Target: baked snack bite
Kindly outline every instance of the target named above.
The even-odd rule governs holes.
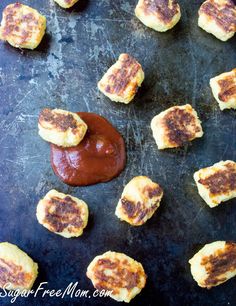
[[[6,41],[14,47],[18,48],[35,49],[40,43],[45,33],[46,27],[46,18],[43,16],[36,10],[30,7],[17,2],[18,3],[10,4],[4,9],[0,29],[0,39]]]
[[[236,197],[236,162],[228,160],[226,161],[221,161],[217,163],[210,167],[204,168],[194,173],[194,179],[197,185],[198,191],[200,195],[209,206],[212,207],[218,206],[222,202],[227,201],[235,197]]]
[[[51,109],[45,108],[40,113],[38,122],[39,134],[43,139],[59,146],[66,147],[70,147],[78,145],[81,142],[85,135],[87,130],[87,126],[85,122],[75,113],[59,109]]]
[[[207,288],[209,289],[213,287],[221,284],[225,282],[236,275],[236,243],[232,242],[221,241],[217,241],[206,245],[197,253],[189,260],[191,267],[191,272],[194,279],[200,287]]]
[[[236,109],[236,69],[235,67],[232,71],[223,73],[215,77],[210,79],[210,84],[212,91],[213,94],[218,103],[221,110],[233,108],[234,109]]]
[[[187,104],[182,106],[175,106],[168,109],[162,112],[153,118],[151,122],[151,127],[153,134],[155,140],[159,149],[173,148],[181,146],[190,141],[196,138],[202,137],[203,133],[200,121],[196,112],[191,105]]]
[[[128,54],[121,54],[117,62],[112,66],[108,70],[102,78],[98,83],[98,87],[101,92],[113,101],[117,102],[121,102],[127,104],[131,102],[135,95],[138,89],[141,85],[144,79],[144,73],[141,66],[133,57]]]
[[[24,290],[30,290],[33,285],[36,278],[38,274],[38,264],[33,261],[29,256],[15,245],[7,242],[2,242],[0,245],[0,288],[4,288],[10,290],[15,290],[17,289],[21,291]]]
[[[160,32],[164,32],[172,28],[177,24],[181,17],[180,7],[176,0],[139,0],[139,1],[135,9],[135,14],[138,19],[145,25],[155,30]]]
[[[63,8],[69,8],[73,6],[73,5],[79,1],[80,0],[53,0]]]
[[[138,226],[144,224],[147,220],[151,218],[159,206],[163,195],[163,191],[161,187],[156,183],[147,177],[143,176],[137,176],[132,179],[125,187],[122,194],[117,206],[115,213],[118,218],[127,222],[134,226]]]
[[[129,303],[144,287],[146,283],[146,275],[144,271],[143,266],[138,262],[126,255],[122,253],[108,251],[102,255],[96,256],[93,260],[89,265],[87,269],[87,276],[92,282],[95,288],[99,290],[104,290],[113,291],[109,296],[117,301],[123,302],[122,301]]]
[[[62,236],[66,238],[77,237],[82,235],[84,229],[87,225],[89,212],[87,204],[83,201],[73,196],[60,193],[55,190],[50,190],[45,196],[42,200],[40,200],[37,206],[37,211],[36,215],[39,223],[50,231]]]
[[[199,15],[198,24],[201,28],[207,32],[213,34],[217,38],[222,41],[226,41],[232,37],[233,37],[236,31],[236,6],[233,0],[206,0],[201,6],[198,13]]]

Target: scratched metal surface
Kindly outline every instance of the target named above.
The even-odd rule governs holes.
[[[148,276],[146,288],[133,301],[131,305],[156,305],[167,306],[198,305],[211,306],[236,305],[235,287],[236,280],[232,279],[225,284],[211,290],[200,289],[192,279],[189,269],[188,260],[203,244],[222,239],[236,241],[236,200],[214,209],[208,208],[198,195],[192,176],[195,170],[223,159],[236,159],[236,123],[234,111],[221,112],[211,94],[208,84],[209,78],[234,67],[236,60],[235,47],[236,37],[224,44],[197,27],[197,11],[202,1],[179,0],[182,7],[182,20],[174,29],[164,34],[157,33],[147,28],[136,19],[133,12],[137,0],[99,0],[82,1],[73,8],[67,11],[61,9],[51,1],[26,0],[23,2],[40,10],[48,19],[47,35],[38,49],[34,51],[21,51],[0,43],[0,134],[1,138],[0,181],[0,241],[8,241],[16,244],[28,253],[39,265],[39,275],[35,287],[42,281],[48,281],[47,289],[64,289],[71,281],[78,281],[81,289],[94,289],[85,275],[87,265],[95,256],[108,250],[121,251],[142,262]],[[37,136],[37,118],[40,110],[46,106],[67,109],[73,111],[90,111],[98,113],[109,119],[125,137],[128,159],[127,166],[121,175],[109,183],[81,188],[72,188],[59,181],[52,171],[49,160],[49,145]],[[67,240],[49,232],[37,223],[34,210],[39,199],[52,188],[83,198],[90,206],[89,224],[82,238]],[[150,121],[154,115],[171,106],[190,102],[199,112],[205,133],[204,137],[181,149],[158,152],[151,133]],[[124,186],[134,175],[147,175],[162,185],[166,192],[160,208],[146,225],[135,228],[119,221],[114,214],[115,207]],[[129,52],[141,62],[145,71],[146,79],[134,102],[127,106],[113,103],[97,91],[96,84],[100,77],[122,52]],[[112,299],[37,299],[18,299],[17,305],[118,305]],[[1,0],[0,11],[11,1]],[[9,298],[0,300],[1,305],[9,305]]]

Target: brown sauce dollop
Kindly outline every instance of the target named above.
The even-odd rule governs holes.
[[[125,166],[126,160],[125,144],[123,139],[119,132],[104,118],[98,115],[93,113],[79,112],[78,114],[81,118],[88,126],[88,130],[84,138],[80,144],[74,147],[66,148],[51,144],[51,165],[56,175],[66,184],[74,186],[81,186],[90,185],[102,182],[107,182],[118,176]]]

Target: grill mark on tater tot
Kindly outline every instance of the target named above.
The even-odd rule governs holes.
[[[201,263],[205,268],[208,275],[207,279],[205,281],[205,285],[209,288],[216,285],[220,282],[224,282],[227,278],[226,277],[222,277],[220,278],[221,275],[226,273],[228,271],[234,271],[236,268],[236,244],[232,242],[227,242],[224,249],[223,250],[219,250],[212,255],[203,257]]]
[[[15,3],[14,5],[10,5],[6,7],[4,11],[4,15],[6,15],[5,20],[5,24],[2,30],[2,35],[4,39],[8,36],[13,34],[19,38],[21,37],[21,41],[20,43],[22,44],[28,40],[31,36],[31,32],[38,26],[38,21],[34,16],[32,13],[30,13],[23,15],[18,20],[18,9],[23,6],[22,5],[21,3]],[[23,22],[26,22],[28,31],[24,30],[23,29],[20,33],[20,29],[19,25]]]
[[[234,75],[233,76],[229,76],[223,79],[218,81],[218,83],[220,87],[220,92],[218,95],[218,97],[221,101],[226,102],[233,96],[236,96],[236,69],[233,70]]]
[[[74,0],[65,0],[66,3],[71,4],[72,4]]]
[[[8,283],[12,283],[14,285],[18,286],[22,286],[26,285],[30,282],[32,278],[32,275],[33,274],[22,271],[22,267],[13,263],[14,262],[9,262],[1,258],[0,259],[0,287],[2,287]]]
[[[125,212],[128,216],[130,218],[132,218],[136,216],[136,215],[142,211],[141,207],[141,203],[140,202],[134,203],[136,202],[131,201],[124,197],[121,200],[122,207]]]
[[[227,0],[227,3],[223,5],[218,5],[215,0],[212,0],[202,4],[200,8],[200,13],[203,13],[209,16],[215,20],[215,22],[227,32],[236,31],[236,7],[233,1],[229,0]]]
[[[160,196],[163,192],[162,188],[159,186],[158,186],[154,188],[149,187],[151,186],[146,186],[143,191],[145,192],[143,193],[147,193],[149,198],[152,199],[153,197]]]
[[[71,226],[77,228],[81,228],[83,225],[83,221],[81,218],[81,210],[78,206],[76,202],[68,196],[67,195],[64,199],[57,197],[55,197],[51,198],[45,210],[45,217],[44,222],[48,223],[53,229],[53,231],[58,232],[62,232],[66,227]],[[73,231],[73,228],[68,227],[68,232]]]
[[[194,138],[196,133],[200,132],[200,128],[196,123],[196,119],[194,115],[190,113],[183,109],[181,109],[175,108],[167,113],[163,118],[163,124],[165,128],[166,126],[168,139],[170,143],[180,146],[187,142],[193,138]]]
[[[170,0],[144,0],[143,5],[144,12],[146,12],[146,14],[155,13],[157,13],[162,20],[163,22],[167,23],[171,21],[174,16],[175,16],[177,12],[178,14],[179,8],[177,1],[173,0],[170,6]]]
[[[122,209],[123,209],[125,214],[131,219],[133,219],[137,218],[136,223],[140,223],[140,222],[144,223],[142,221],[146,216],[148,214],[156,210],[156,204],[159,203],[159,200],[150,207],[149,208],[145,208],[145,204],[144,204],[140,202],[135,202],[131,201],[124,197],[124,198],[121,199]]]
[[[43,109],[39,117],[39,123],[47,122],[51,124],[57,129],[64,132],[68,130],[69,128],[76,131],[78,124],[74,117],[70,114],[59,114],[61,113],[52,112],[52,110],[48,109]]]
[[[110,260],[108,257],[104,259],[99,259],[94,268],[94,272],[96,280],[96,289],[101,290],[103,289],[108,290],[112,290],[114,294],[119,294],[119,289],[124,288],[130,290],[135,287],[139,285],[140,281],[140,276],[144,272],[140,269],[134,272],[129,270],[131,265],[126,261],[121,262],[119,259],[114,259]],[[112,275],[106,275],[104,271],[107,270],[112,270]]]
[[[119,95],[123,93],[129,84],[133,77],[135,77],[137,73],[141,67],[140,65],[134,58],[127,54],[126,54],[118,61],[121,63],[121,67],[114,70],[112,74],[108,76],[108,80],[110,84],[106,86],[105,91],[111,94],[115,94]],[[138,83],[136,87],[134,90],[136,92],[138,88]]]
[[[215,173],[203,179],[199,179],[199,183],[205,186],[209,190],[212,195],[222,194],[230,192],[234,190],[236,190],[236,166],[233,165],[229,163],[225,165],[226,170],[219,170]]]

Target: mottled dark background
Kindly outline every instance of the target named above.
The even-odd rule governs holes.
[[[199,288],[191,277],[188,260],[203,244],[218,240],[236,240],[236,200],[211,210],[201,199],[192,178],[194,171],[223,159],[236,160],[236,114],[233,110],[221,112],[213,98],[208,84],[211,77],[235,67],[236,59],[235,47],[236,37],[224,43],[201,30],[197,25],[197,11],[202,1],[179,0],[182,10],[182,19],[175,28],[166,33],[158,33],[145,27],[134,17],[135,0],[89,0],[82,0],[70,10],[63,10],[52,1],[24,0],[24,3],[36,8],[47,17],[47,34],[36,51],[23,51],[15,49],[5,43],[0,43],[0,141],[1,145],[0,176],[0,241],[7,241],[16,244],[30,255],[39,265],[39,275],[35,287],[43,280],[49,283],[47,288],[56,289],[64,288],[72,281],[78,281],[81,289],[94,289],[85,275],[87,266],[95,256],[109,250],[124,252],[142,263],[148,276],[147,286],[133,301],[130,305],[161,306],[211,306],[236,305],[236,278],[216,288],[209,290]],[[75,189],[64,184],[54,175],[49,162],[49,145],[37,135],[37,117],[43,107],[56,107],[73,111],[89,111],[98,113],[109,119],[125,138],[128,158],[127,166],[121,175],[109,183]],[[89,224],[83,236],[77,239],[65,239],[48,231],[36,222],[35,209],[38,201],[52,188],[81,198],[89,204],[90,212]],[[176,150],[158,151],[151,132],[150,123],[153,116],[171,106],[190,102],[196,109],[202,121],[205,134],[203,138],[194,141],[186,147]],[[136,228],[120,222],[114,214],[115,208],[124,185],[135,175],[148,175],[163,186],[165,193],[160,209],[144,226]],[[96,83],[121,52],[128,52],[137,58],[143,66],[146,76],[145,81],[134,102],[129,105],[117,104],[108,100],[97,90]],[[111,299],[34,299],[18,299],[15,305],[112,305],[119,305]],[[12,1],[1,0],[0,11]],[[0,299],[0,305],[10,305],[9,299]]]

